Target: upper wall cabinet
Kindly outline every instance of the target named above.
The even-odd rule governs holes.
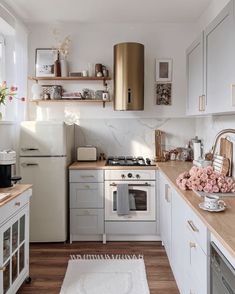
[[[204,87],[203,83],[204,79],[204,62],[203,64],[204,59],[203,38],[203,32],[193,43],[186,52],[187,63],[187,86],[188,84],[187,93],[188,97],[187,102],[187,115],[196,115],[201,113],[205,110]]]
[[[205,90],[207,109],[207,113],[218,113],[235,111],[235,108],[232,101],[232,85],[235,84],[235,47],[234,36],[235,32],[234,19],[234,0],[231,0],[228,4],[208,27],[206,28],[204,38],[205,69]]]
[[[187,84],[188,88],[188,110],[187,114],[190,115],[206,114],[227,113],[235,111],[235,33],[234,0],[231,0],[225,7],[205,30],[204,33],[204,38],[197,39],[187,51],[187,72],[188,80]],[[201,65],[204,67],[201,73]]]

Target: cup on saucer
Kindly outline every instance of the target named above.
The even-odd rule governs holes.
[[[217,210],[222,207],[225,207],[226,205],[224,201],[220,199],[221,198],[217,195],[206,195],[204,198],[204,202],[203,204],[205,208],[212,210]]]

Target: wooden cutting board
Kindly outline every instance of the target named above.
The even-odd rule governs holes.
[[[228,176],[231,176],[232,174],[232,170],[233,154],[233,144],[229,139],[225,138],[221,138],[220,141],[220,155],[229,160],[229,164],[230,163]]]

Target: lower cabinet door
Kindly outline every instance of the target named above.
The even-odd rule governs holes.
[[[172,234],[171,243],[171,265],[180,293],[184,293],[185,283],[186,268],[185,267],[187,255],[187,246],[186,229],[187,231],[186,222],[186,216],[189,208],[181,196],[177,192],[173,190],[172,199],[172,231],[171,229]]]
[[[70,212],[70,226],[71,232],[69,232],[73,235],[90,235],[103,234],[104,232],[104,210],[102,209],[71,209]]]
[[[203,286],[202,282],[195,277],[192,273],[188,273],[187,278],[186,276],[185,289],[185,294],[208,294],[207,288],[203,287]]]
[[[188,291],[185,293],[198,294],[207,294],[208,292],[208,278],[209,262],[208,257],[192,234],[187,227],[188,230],[187,237],[188,248],[186,252],[187,262],[186,266],[188,279],[186,284],[187,284]]]
[[[0,228],[0,293],[16,293],[16,291],[19,287],[19,283],[22,279],[27,274],[28,270],[29,241],[28,241],[29,211],[29,205],[27,205],[10,219],[2,226]]]

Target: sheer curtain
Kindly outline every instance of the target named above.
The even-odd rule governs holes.
[[[6,50],[5,58],[6,62],[5,66],[6,70],[5,78],[7,81],[8,86],[14,85],[18,87],[16,98],[11,101],[12,102],[7,101],[6,106],[5,116],[5,120],[19,122],[26,119],[26,115],[27,103],[20,100],[24,96],[26,99],[27,93],[27,86],[28,54],[28,31],[25,25],[21,21],[7,5],[4,1],[0,0],[0,19],[4,20],[13,30],[14,34],[5,36],[5,52]]]
[[[24,26],[18,21],[16,19],[15,28],[15,84],[17,85],[18,89],[17,93],[18,99],[22,98],[22,97],[26,98],[27,96],[27,84],[28,62],[28,33]],[[26,119],[26,115],[27,105],[26,101],[22,102],[21,100],[17,100],[17,102],[15,110],[15,121],[21,121]]]

